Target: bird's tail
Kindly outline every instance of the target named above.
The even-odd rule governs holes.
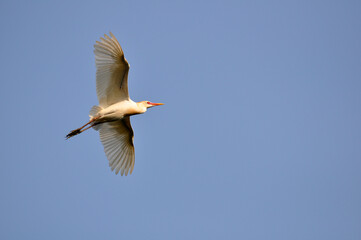
[[[103,108],[99,106],[95,106],[97,105],[93,106],[90,110],[89,115],[90,118],[96,117],[98,114]]]
[[[93,106],[90,110],[89,114],[90,120],[91,120],[96,117],[98,117],[98,113],[102,110],[103,110],[103,108],[99,106],[95,106],[97,105]],[[93,125],[93,129],[97,131],[98,131],[101,125],[102,124],[95,124],[97,125]]]

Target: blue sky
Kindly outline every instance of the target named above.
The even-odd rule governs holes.
[[[361,239],[361,107],[361,18],[359,1],[317,1],[4,1],[0,2],[1,50],[1,114],[0,223],[0,239],[260,239]],[[96,103],[93,43],[110,30],[117,37],[131,66],[129,77],[130,95],[134,101],[148,100],[167,104],[131,118],[135,134],[136,161],[133,175],[125,177],[117,176],[110,170],[97,131],[89,131],[68,141],[63,140],[66,133],[88,121],[89,108]]]

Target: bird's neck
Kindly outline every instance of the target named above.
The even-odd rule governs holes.
[[[146,107],[139,102],[138,103],[130,101],[132,102],[130,104],[126,106],[126,108],[124,112],[124,116],[128,116],[140,114],[144,113],[147,110]]]
[[[136,109],[135,109],[137,113],[134,114],[141,114],[147,111],[147,107],[143,105],[145,104],[142,102],[137,102],[136,105]]]

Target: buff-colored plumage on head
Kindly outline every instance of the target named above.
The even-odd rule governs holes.
[[[138,113],[142,113],[146,112],[147,108],[150,108],[155,106],[164,105],[163,103],[153,103],[149,101],[140,101],[142,102],[137,102],[137,106],[138,106],[140,112]]]

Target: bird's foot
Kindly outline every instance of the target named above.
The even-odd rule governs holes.
[[[66,134],[66,139],[68,139],[72,137],[81,133],[81,129],[75,129],[77,130],[72,130],[67,136]]]

